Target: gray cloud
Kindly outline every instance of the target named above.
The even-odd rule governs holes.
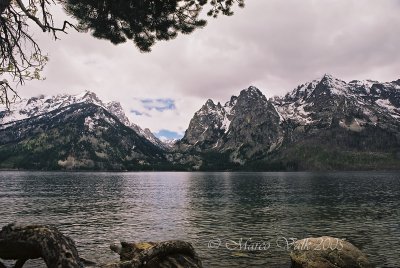
[[[389,81],[400,78],[400,33],[400,5],[398,0],[279,0],[257,1],[248,0],[246,8],[237,10],[233,17],[210,20],[207,27],[188,36],[181,36],[173,41],[158,43],[150,54],[139,53],[132,43],[115,46],[104,40],[96,40],[89,35],[71,32],[60,41],[52,42],[40,32],[35,33],[51,60],[45,70],[46,82],[29,82],[26,87],[20,89],[21,95],[53,94],[64,92],[78,93],[85,89],[93,90],[102,98],[121,101],[127,111],[140,109],[134,99],[173,99],[176,109],[163,112],[152,110],[148,116],[138,116],[129,112],[135,122],[156,132],[165,128],[182,134],[194,112],[209,98],[224,101],[249,85],[256,85],[268,96],[284,94],[301,83],[329,73],[345,80],[372,78],[376,80]]]

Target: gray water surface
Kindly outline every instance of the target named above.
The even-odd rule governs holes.
[[[173,239],[180,239],[192,242],[203,261],[204,267],[290,267],[289,252],[286,248],[285,239],[327,235],[346,239],[361,249],[376,266],[399,267],[400,260],[400,174],[379,172],[309,173],[115,173],[10,172],[0,172],[0,226],[16,221],[40,224],[52,224],[75,240],[81,256],[99,262],[109,262],[119,257],[109,251],[109,244],[115,240],[134,241],[159,241]],[[240,249],[236,245],[241,241],[250,245],[258,242],[270,246],[249,253],[248,247]],[[44,263],[31,260],[26,267],[42,267]]]

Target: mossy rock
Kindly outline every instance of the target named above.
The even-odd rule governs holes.
[[[372,264],[368,261],[367,257],[356,247],[347,241],[337,238],[325,236],[323,237],[303,239],[295,242],[293,250],[290,255],[292,264],[291,263],[291,268],[373,268]]]
[[[177,240],[172,241],[154,242],[146,242],[134,243],[122,242],[119,244],[114,244],[110,246],[111,250],[112,250],[120,255],[120,262],[109,265],[104,267],[111,268],[117,267],[120,268],[157,268],[161,267],[166,268],[201,268],[202,264],[194,249],[190,243]]]

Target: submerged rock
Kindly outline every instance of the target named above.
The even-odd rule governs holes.
[[[172,241],[156,242],[129,243],[123,241],[119,244],[112,244],[109,248],[120,255],[120,262],[103,266],[106,268],[115,268],[119,267],[130,268],[154,268],[158,267],[173,268],[201,268],[202,264],[194,249],[190,243],[177,240]]]
[[[291,268],[368,268],[373,267],[364,254],[356,247],[347,241],[337,238],[325,236],[323,237],[303,239],[295,242],[293,250],[290,255],[291,259]]]

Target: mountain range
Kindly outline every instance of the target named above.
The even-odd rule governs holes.
[[[130,170],[380,170],[400,168],[400,80],[384,83],[370,80],[346,82],[329,75],[301,85],[282,97],[266,98],[258,88],[251,86],[221,105],[209,99],[193,116],[183,138],[172,144],[162,142],[148,130],[130,122],[119,103],[102,101],[93,93],[87,91],[77,96],[63,95],[48,97],[42,96],[20,101],[12,105],[11,110],[0,111],[0,169],[13,169]]]

